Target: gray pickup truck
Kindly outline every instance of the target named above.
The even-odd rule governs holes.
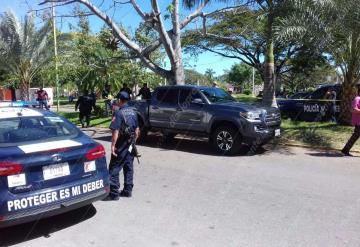
[[[234,154],[239,151],[242,143],[260,146],[275,137],[280,135],[280,127],[281,119],[279,109],[271,107],[264,107],[257,105],[238,102],[230,95],[220,88],[197,86],[163,86],[155,89],[150,100],[145,100],[131,101],[129,104],[135,108],[138,114],[139,124],[142,130],[142,134],[141,139],[145,137],[148,131],[160,131],[167,137],[173,137],[177,134],[196,135],[207,136],[218,153],[225,154]]]

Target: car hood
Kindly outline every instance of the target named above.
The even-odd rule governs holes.
[[[224,107],[228,107],[233,109],[235,110],[247,112],[250,111],[254,112],[255,111],[259,111],[266,110],[267,112],[271,112],[278,111],[278,109],[274,107],[267,107],[263,106],[259,103],[249,103],[237,102],[233,101],[235,102],[222,102],[214,103],[213,105]]]

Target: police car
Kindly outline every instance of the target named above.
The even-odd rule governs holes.
[[[70,122],[54,113],[26,107],[0,107],[0,228],[43,218],[81,207],[106,197],[109,191],[108,173],[104,147],[87,136]]]

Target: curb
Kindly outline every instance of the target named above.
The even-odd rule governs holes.
[[[331,148],[326,148],[319,146],[312,146],[299,144],[283,143],[278,143],[277,145],[283,146],[300,147],[300,148],[313,149],[327,151],[336,151],[341,152],[341,149]],[[360,153],[360,151],[356,150],[354,150],[350,152],[354,153]]]

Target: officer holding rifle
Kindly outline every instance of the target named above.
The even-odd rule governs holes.
[[[119,101],[118,105],[119,109],[114,114],[110,127],[112,131],[111,158],[109,167],[110,179],[110,193],[106,200],[118,200],[119,196],[124,197],[132,197],[133,179],[134,172],[133,165],[134,157],[139,157],[135,144],[136,141],[140,134],[140,131],[138,125],[137,115],[133,109],[127,103],[130,98],[129,94],[123,91],[118,95]],[[120,193],[120,189],[119,174],[123,168],[124,180],[124,186]]]

